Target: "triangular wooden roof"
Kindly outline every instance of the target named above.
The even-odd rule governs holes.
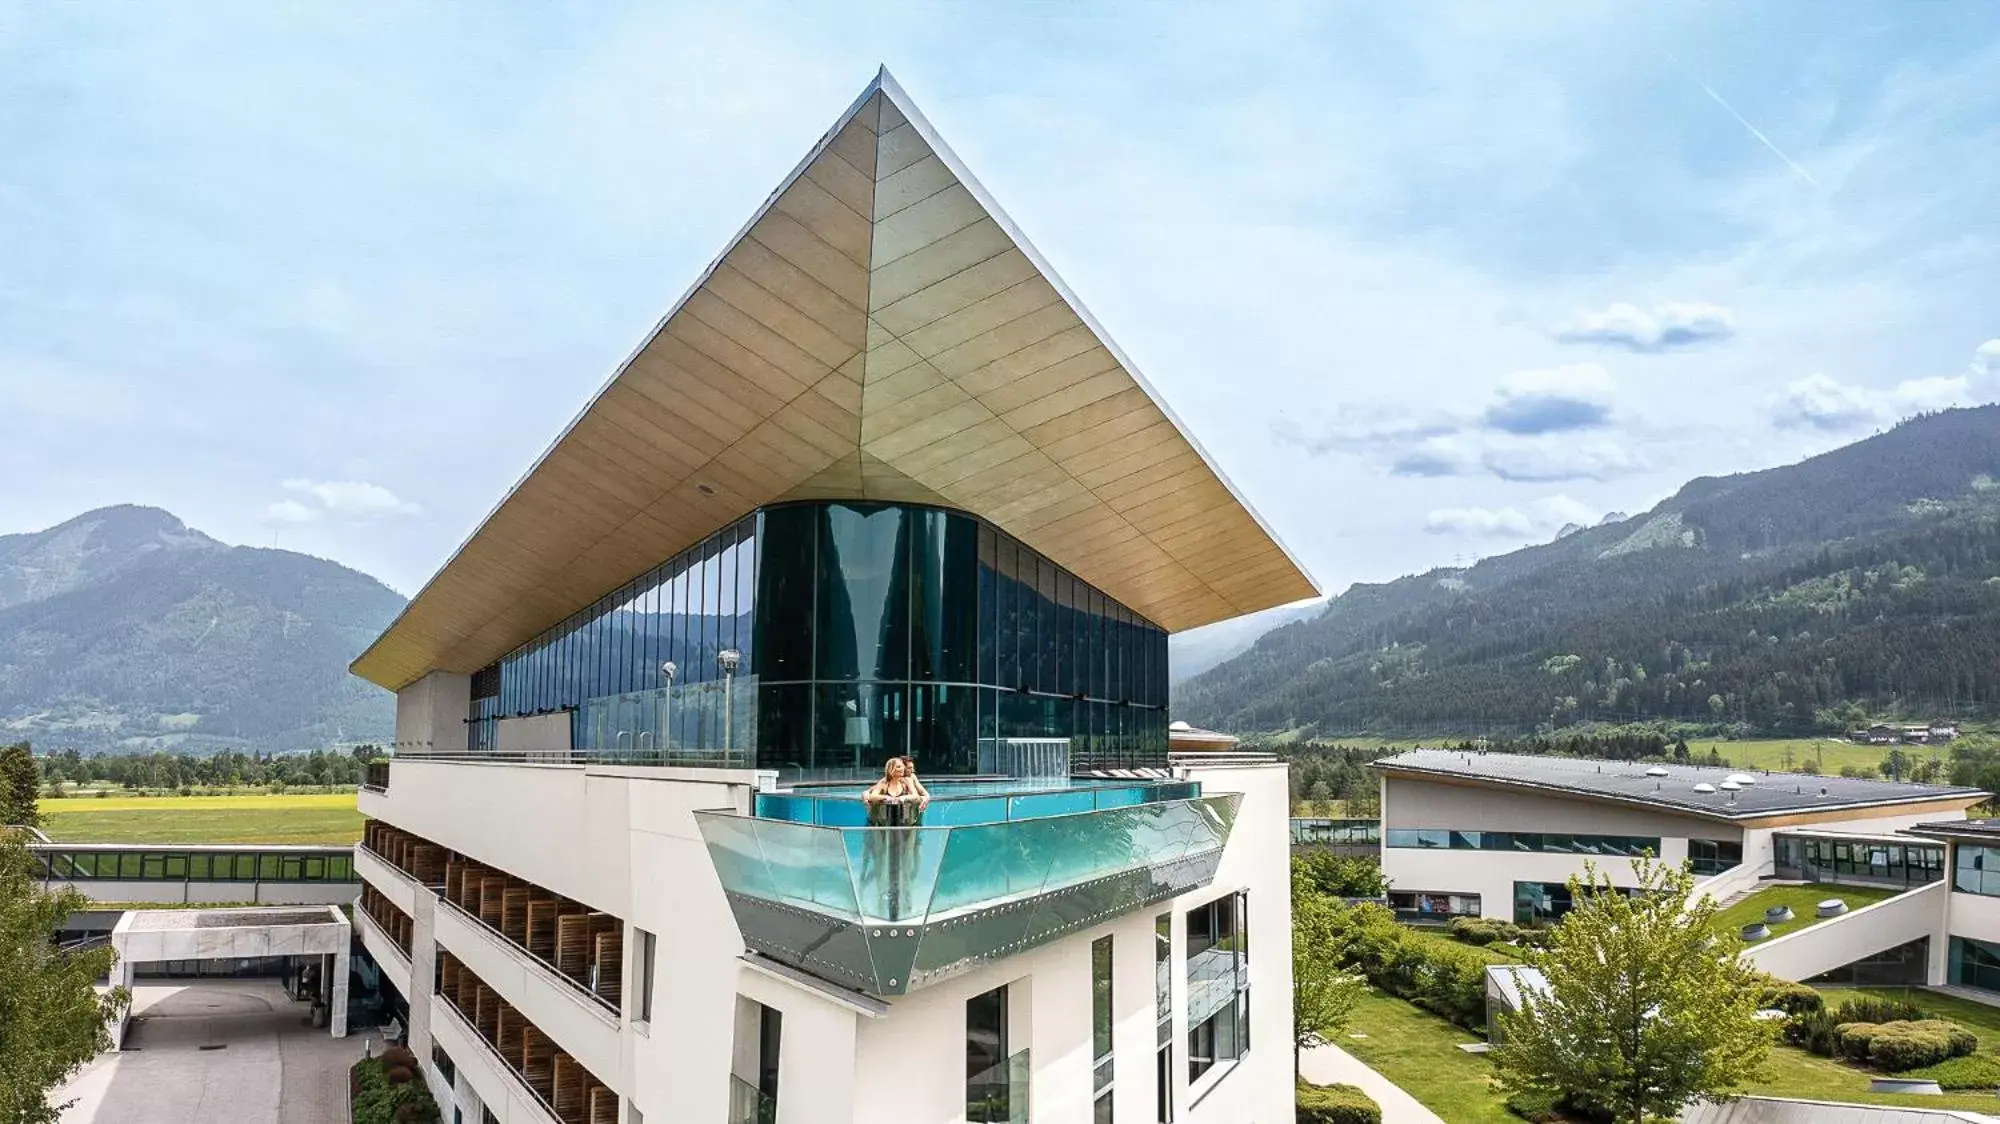
[[[1314,596],[1317,588],[1146,385],[1134,367],[882,71],[676,307],[387,631],[352,665],[354,673],[395,690],[436,669],[469,672],[484,666],[636,575],[763,504],[790,499],[870,499],[938,504],[977,513],[1171,632]]]

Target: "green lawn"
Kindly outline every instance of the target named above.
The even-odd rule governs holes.
[[[140,843],[236,843],[353,844],[360,839],[362,821],[353,792],[334,794],[269,794],[199,797],[61,798],[40,800],[44,831],[54,840],[75,842]]]
[[[1456,1044],[1475,1042],[1481,1039],[1405,1001],[1371,990],[1356,1007],[1347,1032],[1335,1037],[1336,1044],[1407,1091],[1450,1124],[1521,1124],[1520,1119],[1506,1110],[1503,1097],[1494,1087],[1494,1068],[1484,1056],[1465,1053]],[[1353,1033],[1365,1034],[1367,1038],[1352,1038]]]
[[[1480,1040],[1421,1008],[1371,989],[1356,1008],[1347,1031],[1335,1037],[1335,1044],[1374,1068],[1451,1124],[1518,1124],[1495,1085],[1495,1069],[1486,1057],[1458,1050],[1456,1045]],[[1901,1107],[1916,1107],[2000,1113],[2000,1098],[1989,1094],[1902,1095],[1869,1093],[1870,1071],[1778,1044],[1769,1051],[1765,1078],[1745,1091],[1749,1094]],[[2000,1009],[1917,989],[1868,989],[1871,994],[1900,993],[1938,1014],[1961,1023],[1980,1037],[1983,1052],[2000,1048]],[[1858,993],[1853,989],[1823,989],[1829,1008]]]
[[[1856,766],[1876,776],[1891,747],[1859,745],[1832,738],[1795,738],[1791,739],[1748,739],[1735,741],[1708,739],[1689,742],[1692,757],[1704,758],[1711,748],[1734,767],[1798,772],[1809,766],[1822,775],[1838,775],[1845,766]],[[1907,768],[1933,755],[1948,761],[1948,747],[1902,746]],[[1791,766],[1786,765],[1787,750],[1791,756]]]
[[[2000,1113],[2000,1098],[1991,1094],[1965,1093],[1913,1097],[1868,1093],[1871,1072],[1783,1045],[1771,1050],[1768,1079],[1754,1091],[1766,1095],[1855,1102],[1866,1104],[1964,1109],[1984,1113]],[[2000,1048],[2000,1009],[1921,989],[1907,988],[1821,988],[1828,1009],[1836,1008],[1842,1001],[1862,994],[1893,995],[1908,999],[1934,1013],[1962,1024],[1980,1038],[1982,1053]]]
[[[1845,900],[1851,912],[1883,900],[1902,892],[1894,889],[1850,884],[1808,884],[1791,886],[1770,886],[1756,892],[1720,912],[1715,919],[1715,930],[1728,938],[1740,941],[1741,926],[1763,920],[1765,909],[1779,905],[1790,906],[1795,920],[1770,925],[1772,939],[1809,927],[1823,920],[1816,915],[1816,904],[1831,897]]]

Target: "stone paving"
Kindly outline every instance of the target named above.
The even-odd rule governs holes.
[[[187,985],[142,984],[135,989],[134,1015],[127,1032],[125,1050],[97,1057],[52,1099],[57,1103],[76,1098],[60,1119],[66,1124],[278,1124],[346,1124],[346,1070],[362,1055],[364,1035],[338,1039],[308,1024],[308,1007],[289,998],[276,981],[203,981]]]

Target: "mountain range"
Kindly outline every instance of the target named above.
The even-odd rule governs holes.
[[[394,696],[348,674],[347,665],[402,609],[406,599],[372,577],[327,560],[281,550],[226,545],[155,507],[117,506],[94,510],[41,532],[0,536],[0,743],[28,739],[39,749],[293,750],[393,737]]]
[[[1330,736],[1517,733],[1584,722],[1669,721],[1779,733],[1838,730],[1874,715],[2000,717],[2000,405],[1923,414],[1880,434],[1786,467],[1692,481],[1649,512],[1563,531],[1555,540],[1456,568],[1352,587],[1310,618],[1268,631],[1246,651],[1174,687],[1176,717],[1232,731]]]

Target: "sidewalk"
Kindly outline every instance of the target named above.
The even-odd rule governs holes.
[[[1383,1124],[1447,1124],[1443,1120],[1405,1091],[1336,1046],[1328,1045],[1304,1050],[1300,1062],[1301,1075],[1307,1080],[1317,1084],[1347,1084],[1361,1088],[1381,1106]]]

